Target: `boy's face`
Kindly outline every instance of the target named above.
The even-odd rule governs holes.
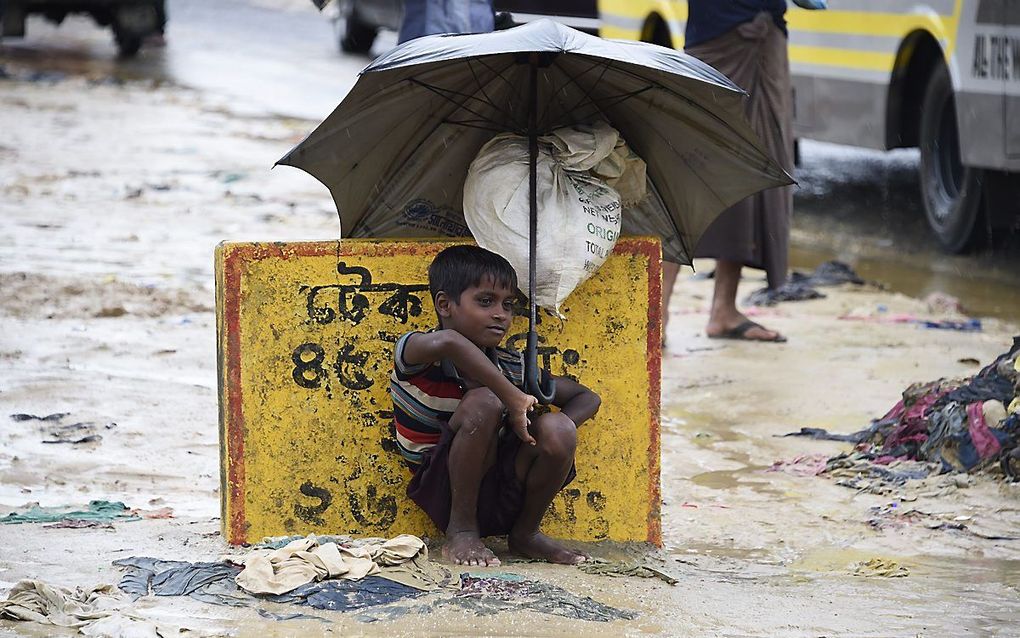
[[[436,297],[437,311],[441,318],[443,328],[456,330],[478,346],[484,348],[498,346],[506,335],[513,316],[513,302],[517,291],[500,285],[490,276],[485,276],[477,285],[465,289],[458,300],[453,300],[444,292],[439,292]]]

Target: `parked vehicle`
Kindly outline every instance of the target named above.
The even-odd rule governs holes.
[[[380,29],[399,30],[403,15],[403,0],[342,0],[338,5],[335,22],[339,47],[342,52],[367,52],[371,47]],[[526,22],[539,17],[552,17],[565,24],[595,34],[599,30],[595,0],[564,0],[554,3],[556,15],[549,15],[550,3],[533,0],[497,0],[494,7],[496,12],[511,12],[515,22]]]
[[[828,11],[807,11],[792,7],[788,10],[789,52],[794,90],[794,134],[799,137],[885,150],[903,147],[919,147],[921,193],[927,220],[938,241],[948,252],[961,252],[981,242],[989,232],[1013,225],[1020,217],[1020,0],[1001,0],[830,0]],[[605,37],[641,40],[682,49],[687,11],[687,0],[599,0],[600,31]]]
[[[137,53],[145,37],[162,29],[165,14],[163,7],[165,0],[0,0],[0,37],[24,37],[26,18],[32,14],[43,15],[47,20],[60,24],[69,14],[78,13],[88,14],[101,26],[112,28],[116,44],[121,55],[127,57]]]

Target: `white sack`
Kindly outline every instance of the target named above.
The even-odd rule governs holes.
[[[639,202],[645,195],[645,163],[632,154],[620,138],[618,132],[607,124],[600,122],[593,125],[563,128],[540,138],[537,165],[537,247],[536,304],[557,310],[565,298],[599,268],[611,252],[620,233],[622,204],[620,193],[608,184],[607,180],[626,189],[627,202]],[[505,257],[515,268],[522,289],[527,289],[529,269],[529,151],[527,138],[511,134],[499,134],[483,146],[470,166],[464,188],[464,219],[479,245]]]

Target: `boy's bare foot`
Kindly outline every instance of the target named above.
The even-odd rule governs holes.
[[[530,558],[544,560],[552,563],[563,564],[577,564],[587,561],[587,556],[569,549],[540,532],[520,536],[512,534],[508,537],[508,548],[515,553]]]
[[[460,532],[447,535],[447,540],[442,549],[442,554],[445,559],[458,565],[477,566],[487,566],[492,567],[501,565],[499,559],[484,545],[476,532]]]

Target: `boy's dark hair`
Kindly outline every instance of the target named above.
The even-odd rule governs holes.
[[[509,262],[501,256],[478,246],[468,245],[457,245],[444,249],[435,257],[428,270],[430,293],[434,301],[437,294],[442,291],[449,295],[454,302],[459,303],[461,295],[465,289],[479,284],[485,276],[491,276],[496,283],[512,290],[516,290],[518,283],[516,272]]]

